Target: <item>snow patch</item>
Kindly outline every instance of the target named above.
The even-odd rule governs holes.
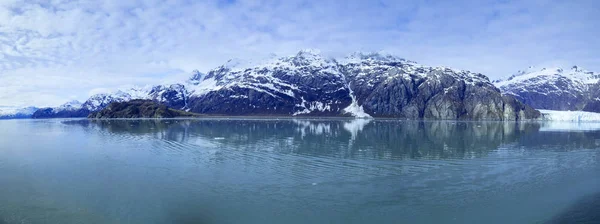
[[[316,101],[314,102],[307,102],[302,96],[301,98],[302,102],[300,104],[296,104],[297,107],[301,107],[305,109],[296,112],[292,115],[295,116],[303,114],[309,114],[313,112],[314,111],[318,111],[322,112],[327,111],[331,111],[331,106],[328,104],[321,102]]]
[[[71,111],[78,110],[82,108],[82,103],[76,100],[75,100],[68,102],[56,108],[53,108],[53,111]]]
[[[206,94],[210,92],[211,91],[218,91],[223,86],[219,86],[217,80],[214,78],[207,78],[209,79],[204,79],[199,81],[197,85],[192,85],[189,87],[191,92],[195,95],[197,96],[201,96]]]
[[[345,112],[355,117],[362,118],[372,118],[372,116],[368,114],[364,111],[363,106],[358,105],[358,103],[354,94],[353,90],[349,87],[348,86],[349,92],[349,94],[352,100],[352,102],[349,106],[342,110]]]

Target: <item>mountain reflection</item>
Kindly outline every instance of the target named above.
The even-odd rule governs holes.
[[[199,120],[88,120],[66,121],[65,124],[77,124],[89,129],[96,129],[113,135],[130,135],[134,137],[145,137],[174,142],[192,144],[208,147],[253,151],[268,151],[303,155],[348,158],[399,159],[406,158],[410,159],[425,158],[431,159],[454,158],[470,158],[484,155],[490,151],[498,149],[502,144],[539,145],[541,141],[545,146],[563,146],[569,148],[593,148],[598,146],[595,139],[600,138],[600,131],[573,132],[568,134],[549,131],[539,132],[544,123],[468,122],[434,121],[363,120],[362,119],[350,120],[336,119],[332,120],[310,119],[201,119]],[[577,138],[579,141],[565,141],[565,138]]]

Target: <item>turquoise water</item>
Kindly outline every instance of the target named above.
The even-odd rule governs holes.
[[[314,223],[562,223],[568,221],[599,222],[600,202],[600,124],[551,123],[443,122],[396,121],[388,120],[231,119],[222,118],[195,120],[123,120],[99,121],[77,120],[0,120],[0,223]]]

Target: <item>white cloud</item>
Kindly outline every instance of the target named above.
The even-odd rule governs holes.
[[[82,100],[102,89],[112,89],[128,84],[142,85],[172,81],[182,78],[193,69],[206,71],[232,58],[264,57],[271,53],[283,55],[292,54],[301,48],[318,48],[327,54],[337,56],[358,50],[384,50],[429,65],[444,65],[483,73],[493,78],[510,74],[529,65],[558,64],[565,66],[576,64],[589,70],[600,71],[600,41],[596,27],[600,24],[600,3],[594,0],[568,1],[487,1],[363,1],[257,1],[253,0],[225,1],[142,0],[70,1],[14,1],[2,0],[0,4],[0,105],[15,106],[35,105],[40,106],[58,105],[74,97]]]

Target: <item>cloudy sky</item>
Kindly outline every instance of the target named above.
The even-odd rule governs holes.
[[[72,0],[0,0],[0,106],[55,106],[72,99],[84,100],[91,94],[130,85],[140,85],[170,82],[185,78],[192,70],[208,71],[231,58],[247,59],[272,54],[289,55],[305,48],[318,48],[326,55],[336,57],[356,51],[384,51],[431,66],[441,65],[484,73],[493,79],[511,74],[530,65],[543,66],[566,66],[577,65],[592,71],[600,71],[600,0],[459,0],[455,1],[439,0],[407,1],[326,0],[312,1],[288,0],[281,1],[233,0],[196,1],[192,0],[106,0],[102,1]]]

